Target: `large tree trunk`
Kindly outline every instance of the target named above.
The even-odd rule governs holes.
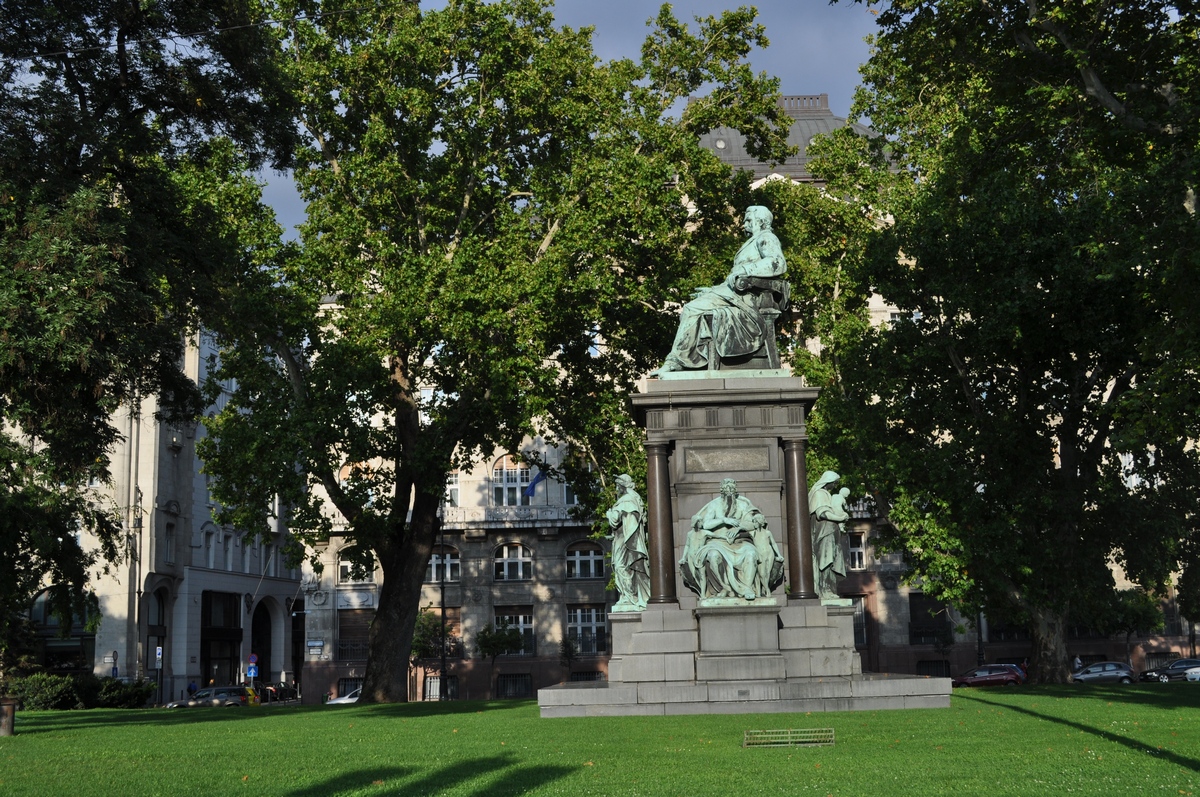
[[[1033,639],[1033,654],[1029,672],[1030,681],[1034,683],[1068,683],[1070,673],[1066,643],[1066,634],[1067,614],[1066,610],[1036,609],[1030,611],[1031,619],[1030,628]]]
[[[368,662],[360,699],[364,703],[407,702],[410,657],[416,620],[420,610],[420,593],[436,533],[436,521],[433,512],[423,513],[418,501],[408,532],[401,541],[377,551],[383,575],[376,613],[370,628]]]

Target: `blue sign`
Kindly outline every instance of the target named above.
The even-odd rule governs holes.
[[[247,673],[247,677],[253,679],[258,677],[258,666],[253,664],[248,666]]]

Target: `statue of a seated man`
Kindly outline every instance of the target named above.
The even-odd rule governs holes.
[[[708,503],[692,519],[692,525],[679,563],[684,584],[703,600],[710,598],[740,598],[746,600],[769,597],[771,593],[783,581],[783,556],[760,510],[738,492],[737,483],[732,479],[724,479],[721,484],[720,495]]]
[[[774,319],[761,313],[756,293],[745,288],[746,278],[778,279],[786,274],[787,265],[779,240],[771,230],[772,214],[763,206],[749,206],[745,213],[743,226],[750,238],[736,255],[729,275],[723,284],[697,290],[693,298],[681,308],[679,326],[672,350],[661,367],[650,374],[656,376],[667,372],[715,368],[721,361],[756,354],[775,338]]]

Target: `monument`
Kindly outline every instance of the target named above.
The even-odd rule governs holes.
[[[775,323],[790,301],[785,260],[766,208],[750,207],[745,213],[746,240],[723,284],[701,290],[681,310],[679,329],[664,364],[641,381],[632,402],[646,436],[647,480],[644,511],[649,595],[642,610],[632,610],[618,565],[617,527],[626,528],[626,507],[642,508],[631,480],[607,517],[614,532],[614,571],[622,598],[610,615],[612,640],[608,682],[563,684],[538,691],[543,717],[647,714],[780,712],[949,706],[950,679],[863,674],[854,642],[852,605],[836,596],[836,578],[845,571],[840,524],[845,522],[844,495],[830,493],[838,474],[825,473],[809,491],[806,472],[807,419],[820,392],[781,366],[775,343]],[[810,509],[810,494],[818,504],[819,518]]]

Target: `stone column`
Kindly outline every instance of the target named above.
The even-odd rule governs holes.
[[[815,599],[819,597],[815,589],[815,581],[805,458],[805,441],[801,439],[784,440],[785,492],[785,503],[787,514],[786,530],[788,550],[789,599]]]
[[[669,443],[647,443],[647,487],[649,554],[651,594],[649,604],[677,604],[675,585],[673,529],[672,525],[667,451]]]

